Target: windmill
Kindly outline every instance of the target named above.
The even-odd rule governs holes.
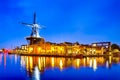
[[[36,23],[36,13],[34,13],[33,23],[31,24],[22,22],[21,24],[25,25],[26,26],[30,26],[32,29],[31,33],[29,37],[26,37],[26,39],[29,43],[30,45],[34,44],[38,44],[36,43],[40,42],[41,38],[43,41],[43,39],[39,34],[39,29],[45,28]]]

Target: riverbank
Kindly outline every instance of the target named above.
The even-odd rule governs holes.
[[[36,56],[49,57],[60,57],[73,58],[71,57],[76,58],[90,57],[102,57],[113,56],[108,54],[106,55],[81,55],[83,54],[77,55],[66,55],[52,54],[35,54],[21,53],[17,53],[18,54],[16,55],[25,56]],[[16,53],[7,53],[10,54],[16,54]]]

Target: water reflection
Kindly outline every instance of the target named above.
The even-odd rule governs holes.
[[[120,64],[120,58],[118,57],[113,57],[112,60],[113,63]]]
[[[54,67],[54,58],[53,56],[51,61],[52,65],[51,65],[53,69]]]
[[[2,54],[1,52],[0,57],[0,65],[4,66],[5,69],[8,63],[12,64],[13,63],[18,64],[18,55],[9,55],[6,53]],[[23,61],[25,60],[20,60]]]
[[[63,63],[61,59],[59,63],[60,69],[61,71],[63,68]]]
[[[33,78],[32,80],[40,80],[40,73],[37,65],[34,69]]]
[[[99,74],[96,74],[98,78],[100,74],[101,76],[102,74],[103,78],[105,74],[111,73],[113,76],[116,71],[120,71],[116,68],[116,64],[120,64],[120,58],[118,57],[111,57],[113,56],[105,57],[94,57],[76,58],[72,58],[54,57],[43,57],[21,56],[16,55],[0,54],[0,66],[2,71],[1,72],[1,76],[3,76],[2,74],[6,75],[7,74],[9,76],[8,74],[12,74],[14,77],[15,73],[17,75],[23,74],[27,76],[27,78],[30,78],[30,80],[49,80],[47,79],[43,79],[46,77],[46,73],[47,74],[51,74],[48,78],[51,77],[51,78],[55,76],[53,75],[57,76],[57,73],[61,74],[61,76],[63,76],[62,73],[69,71],[71,75],[75,74],[75,75],[71,77],[75,77],[74,78],[81,76],[79,74],[85,74],[83,73],[86,71],[90,71],[91,73],[87,75],[87,72],[84,76],[84,77],[90,75],[90,78],[92,75],[94,79],[94,74],[95,73],[99,73]],[[100,73],[99,72],[99,70],[103,70],[103,73]],[[53,71],[54,74],[52,74],[51,75],[52,71]],[[76,73],[73,73],[73,69],[74,71]],[[82,79],[85,80],[89,80],[87,79]],[[106,73],[104,74],[104,70]],[[66,74],[65,76],[68,74],[66,73],[64,74]],[[70,80],[74,80],[76,79],[72,79]],[[102,79],[100,80],[104,80],[106,79]],[[117,65],[118,67],[120,66],[118,65]],[[59,70],[59,71],[56,70],[60,69]],[[97,79],[95,79],[95,80],[99,80]],[[13,71],[13,75],[12,73]],[[117,80],[116,78],[115,80]],[[119,78],[118,80],[120,80]],[[89,69],[91,70],[88,70]],[[115,75],[116,77],[116,74]],[[82,76],[83,77],[83,75]]]
[[[80,59],[76,59],[77,64],[76,62],[77,66],[75,67],[79,68],[80,66]]]
[[[4,56],[0,54],[0,66],[2,62],[2,56]]]
[[[96,71],[97,67],[97,63],[95,58],[93,61],[93,70]]]
[[[4,69],[6,66],[6,54],[4,54]]]
[[[25,56],[21,56],[21,65],[22,67],[26,67],[27,71],[31,73],[33,73],[34,67],[37,66],[40,72],[44,72],[45,69],[50,68],[54,68],[56,67],[60,69],[61,71],[66,68],[71,66],[77,69],[77,68],[84,67],[89,67],[93,69],[95,72],[98,68],[98,66],[105,66],[106,68],[110,68],[112,63],[112,58],[111,56],[107,58],[99,57],[89,57],[78,59],[80,58],[65,58],[59,57],[61,58],[57,57],[37,57]],[[118,62],[120,62],[120,59],[115,58],[115,60],[113,57],[113,61]]]

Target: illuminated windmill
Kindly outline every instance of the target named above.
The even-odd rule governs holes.
[[[20,23],[27,26],[30,26],[32,29],[32,31],[29,37],[26,37],[26,39],[29,43],[30,45],[39,43],[41,40],[45,40],[39,35],[39,29],[42,29],[43,27],[36,23],[36,13],[34,13],[33,24],[25,23]]]

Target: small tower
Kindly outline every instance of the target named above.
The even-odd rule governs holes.
[[[43,29],[42,28],[40,25],[36,23],[36,13],[34,13],[34,15],[33,24],[23,23],[21,23],[27,26],[30,26],[32,29],[32,31],[29,37],[26,37],[27,42],[28,40],[29,45],[36,44],[37,44],[42,40],[43,42],[44,38],[42,38],[39,34],[39,29]]]

